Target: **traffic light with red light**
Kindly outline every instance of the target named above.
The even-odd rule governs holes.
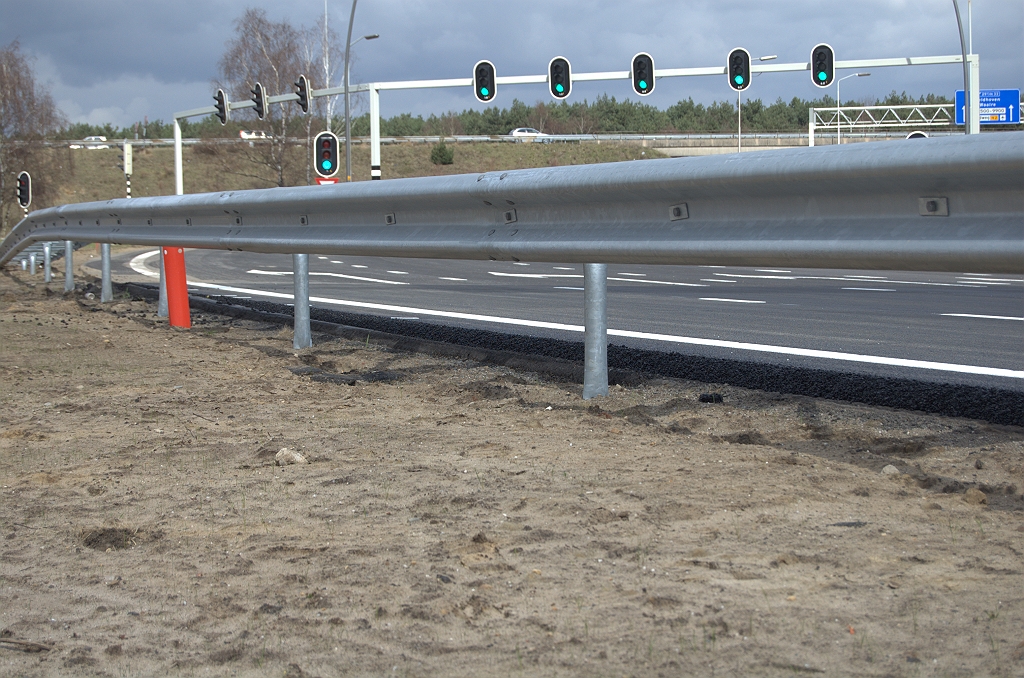
[[[749,87],[751,79],[751,58],[749,52],[742,48],[736,48],[729,54],[727,66],[727,71],[729,79],[729,86],[736,91],[742,91]]]
[[[483,103],[489,102],[494,99],[496,92],[496,79],[495,66],[489,61],[483,60],[474,65],[474,93],[477,99]]]
[[[324,178],[330,178],[338,172],[340,166],[339,157],[339,138],[328,130],[317,135],[314,141],[313,154],[314,168],[317,174]]]
[[[549,64],[549,68],[548,81],[551,94],[557,99],[564,99],[569,96],[571,89],[571,67],[569,61],[563,57],[555,57]]]
[[[638,53],[633,59],[631,65],[631,71],[632,85],[634,90],[638,95],[645,96],[653,92],[655,85],[655,76],[653,59],[648,53]]]
[[[31,203],[32,198],[31,183],[31,178],[29,172],[23,171],[18,174],[16,190],[19,204],[22,208],[27,209]]]

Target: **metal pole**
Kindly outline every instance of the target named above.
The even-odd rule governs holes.
[[[182,133],[179,118],[173,118],[174,144],[175,195],[183,195],[183,184]],[[169,317],[169,312],[164,265],[163,247],[159,247],[160,266],[159,289],[157,317]]]
[[[111,245],[108,243],[101,243],[101,302],[105,303],[113,301],[111,277]]]
[[[371,180],[378,180],[382,178],[381,173],[380,125],[380,107],[379,103],[380,91],[374,83],[369,90],[370,98],[371,150]]]
[[[68,240],[65,243],[65,283],[64,292],[70,292],[74,291],[73,258],[74,250],[72,241]]]
[[[163,251],[164,247],[159,247],[159,293],[158,300],[157,317],[164,318],[169,317],[169,308],[168,304]]]
[[[349,84],[349,66],[352,32],[356,8],[357,0],[353,0],[351,10],[347,33],[346,49],[345,53],[344,76],[345,121],[346,177],[346,182],[352,182],[351,157],[351,133]]]
[[[837,145],[841,144],[841,120],[840,87],[841,81],[846,78],[839,78],[836,80],[837,88],[837,115],[836,119],[837,127]]]
[[[33,276],[36,274],[37,264],[37,256],[34,252],[30,254],[29,258],[30,268],[30,275]]]
[[[808,134],[808,147],[814,147],[815,121],[815,113],[813,108],[810,108],[809,111]]]
[[[741,130],[741,119],[742,115],[741,110],[741,101],[742,91],[737,91],[738,99],[738,152],[741,152],[742,131]]]
[[[598,396],[608,396],[607,335],[607,264],[584,264],[585,335],[585,355],[583,396],[585,400]]]
[[[970,97],[969,101],[971,134],[980,134],[980,124],[981,120],[980,111],[980,64],[978,55],[970,55],[968,58],[970,62],[970,67],[969,71],[970,77]],[[965,105],[967,105],[966,94],[965,96]]]
[[[47,242],[43,244],[44,262],[44,283],[50,283],[52,279],[51,258],[51,244]]]
[[[971,124],[973,116],[973,112],[970,105],[971,86],[969,73],[970,67],[967,57],[967,52],[963,28],[957,0],[952,0],[956,16],[958,27],[958,34],[960,39],[963,61],[964,90],[965,94],[965,134],[972,134],[972,129]]]
[[[293,340],[293,349],[299,349],[312,347],[310,324],[308,254],[293,254],[294,305],[293,310],[294,321]]]

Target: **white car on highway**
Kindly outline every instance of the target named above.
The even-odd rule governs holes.
[[[518,143],[527,139],[536,140],[540,137],[547,137],[548,135],[539,131],[539,130],[532,128],[525,127],[521,128],[516,128],[509,133],[509,136],[514,137]]]

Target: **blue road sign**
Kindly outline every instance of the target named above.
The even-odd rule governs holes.
[[[1020,89],[1003,89],[1001,90],[979,90],[980,106],[980,124],[1020,124]],[[955,96],[956,124],[960,125],[964,124],[964,108],[965,102],[963,90],[957,90]]]

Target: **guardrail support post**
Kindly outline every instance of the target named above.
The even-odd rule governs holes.
[[[50,283],[52,278],[51,259],[51,244],[47,242],[43,244],[44,262],[44,283]]]
[[[30,275],[33,276],[36,274],[37,264],[37,256],[34,252],[29,255],[30,269]]]
[[[71,292],[75,289],[73,269],[73,259],[74,251],[73,242],[68,239],[65,243],[65,281],[64,292]]]
[[[597,396],[606,396],[608,392],[607,340],[607,264],[585,264],[584,269],[585,335],[585,357],[583,399],[588,400]]]
[[[113,302],[111,276],[111,245],[108,243],[101,243],[101,303]]]
[[[299,349],[312,347],[310,324],[309,291],[308,254],[293,254],[294,303],[293,308],[294,323],[293,336],[293,349]]]
[[[163,318],[168,317],[167,289],[166,284],[163,250],[162,246],[159,251],[159,291],[157,313],[157,317]]]

